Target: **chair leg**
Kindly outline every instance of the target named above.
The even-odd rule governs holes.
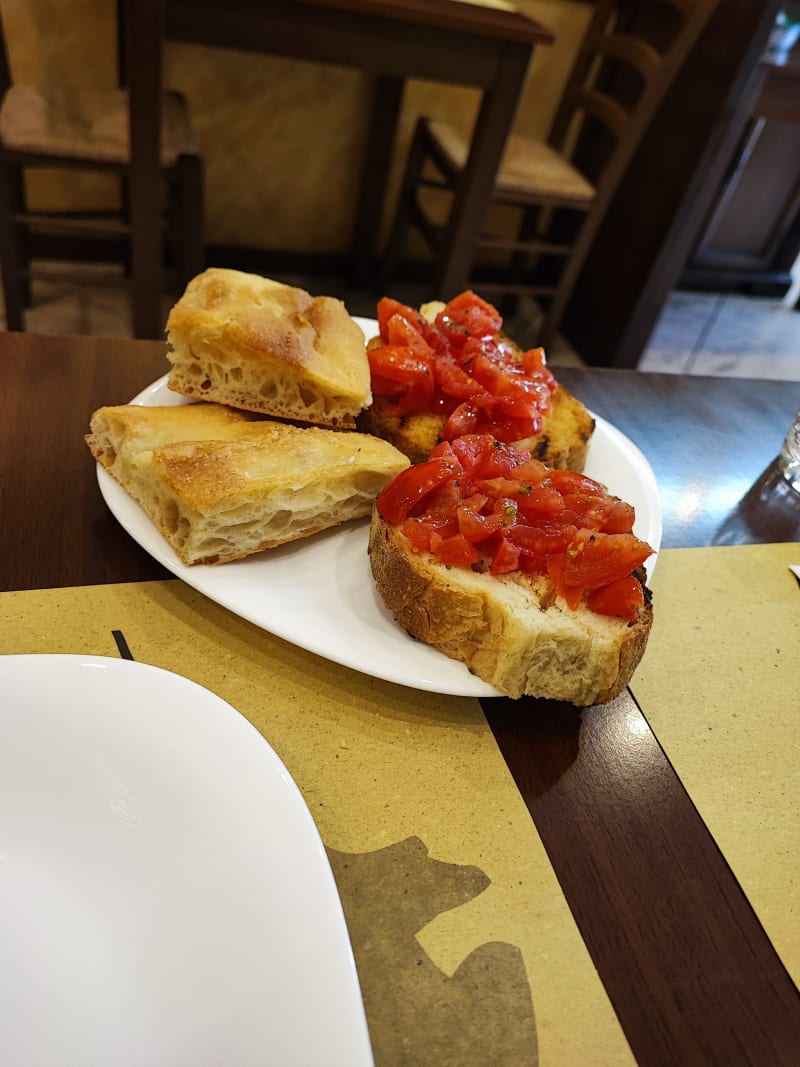
[[[204,221],[205,212],[204,203],[204,177],[202,160],[196,156],[181,156],[177,163],[177,204],[179,235],[177,268],[179,280],[183,287],[205,268],[206,260]]]
[[[402,181],[394,220],[383,256],[377,278],[377,287],[383,294],[393,280],[406,243],[412,219],[411,205],[423,173],[426,157],[422,131],[423,120],[419,120],[410,147],[405,171]]]
[[[24,308],[29,296],[28,284],[23,277],[24,261],[20,228],[14,221],[14,216],[21,208],[20,200],[22,191],[20,171],[7,165],[0,165],[0,269],[2,273],[2,285],[5,304],[6,329],[10,331],[24,331]]]
[[[541,208],[538,204],[525,208],[517,236],[518,241],[530,241],[537,237],[541,212]],[[526,251],[513,252],[506,275],[506,280],[511,287],[522,282],[525,271],[531,261],[531,253]],[[504,318],[509,318],[516,313],[520,302],[518,293],[509,292],[503,296],[499,304],[499,309]]]
[[[546,313],[542,329],[542,344],[546,347],[553,342],[598,230],[601,220],[601,214],[597,212],[586,217],[575,239],[571,253],[564,265],[554,295]]]

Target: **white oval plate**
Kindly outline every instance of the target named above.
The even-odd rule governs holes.
[[[228,704],[193,682],[146,664],[90,656],[26,655],[0,657],[0,1026],[3,1062],[23,1067],[57,1064],[108,1067],[298,1064],[370,1065],[372,1058],[353,957],[336,886],[314,822],[292,778],[264,738]]]
[[[201,593],[256,625],[300,647],[371,676],[423,690],[459,696],[497,696],[499,691],[471,674],[464,665],[409,637],[385,608],[373,584],[367,553],[369,521],[364,519],[244,560],[216,567],[184,565],[138,505],[104,469],[98,466],[99,487],[112,513],[131,536],[164,567]],[[655,476],[645,456],[623,433],[596,415],[596,429],[590,444],[585,472],[608,487],[610,491],[633,505],[636,511],[635,532],[657,551],[661,540],[661,507]],[[143,390],[132,402],[149,406],[189,403],[188,399],[169,390],[166,375]],[[356,318],[367,337],[375,335],[376,321]],[[650,557],[647,573],[651,573],[656,557]]]

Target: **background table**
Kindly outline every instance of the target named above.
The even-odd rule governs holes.
[[[628,692],[608,706],[581,711],[555,702],[490,700],[481,701],[499,747],[527,805],[565,895],[639,1063],[794,1063],[800,1042],[800,1004],[798,993],[736,880],[633,698]],[[124,403],[167,369],[162,343],[5,334],[0,339],[5,385],[0,397],[0,589],[32,589],[169,577],[118,527],[99,495],[94,465],[82,441],[91,411],[104,404]],[[665,546],[798,540],[798,497],[763,491],[773,475],[771,465],[792,412],[800,405],[800,384],[650,375],[625,371],[558,368],[558,376],[576,394],[635,441],[652,462],[662,491]]]
[[[130,190],[135,334],[139,337],[159,337],[163,329],[160,312],[161,277],[159,143],[163,39],[256,51],[354,67],[376,74],[371,120],[362,170],[352,254],[354,281],[365,282],[378,235],[405,80],[415,78],[479,88],[483,92],[468,157],[450,216],[448,238],[454,263],[470,262],[496,173],[517,109],[534,45],[553,41],[551,31],[510,8],[442,0],[235,0],[119,0],[123,32],[130,58],[124,73],[130,87],[130,118],[133,161]],[[436,278],[436,292],[454,290],[456,278]],[[258,107],[258,100],[247,100],[242,105]]]

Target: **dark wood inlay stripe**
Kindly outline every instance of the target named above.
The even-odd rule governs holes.
[[[491,700],[481,702],[498,743],[533,818],[579,928],[639,1064],[644,1066],[687,1064],[760,1064],[796,1066],[800,1052],[800,996],[735,878],[630,693],[625,693],[612,704],[581,711],[556,702]]]

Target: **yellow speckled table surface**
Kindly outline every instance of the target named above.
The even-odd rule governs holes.
[[[671,550],[661,553],[652,582],[657,606],[656,623],[644,658],[630,686],[655,734],[735,874],[795,982],[800,981],[800,707],[800,585],[788,566],[800,564],[800,544],[783,544]]]

